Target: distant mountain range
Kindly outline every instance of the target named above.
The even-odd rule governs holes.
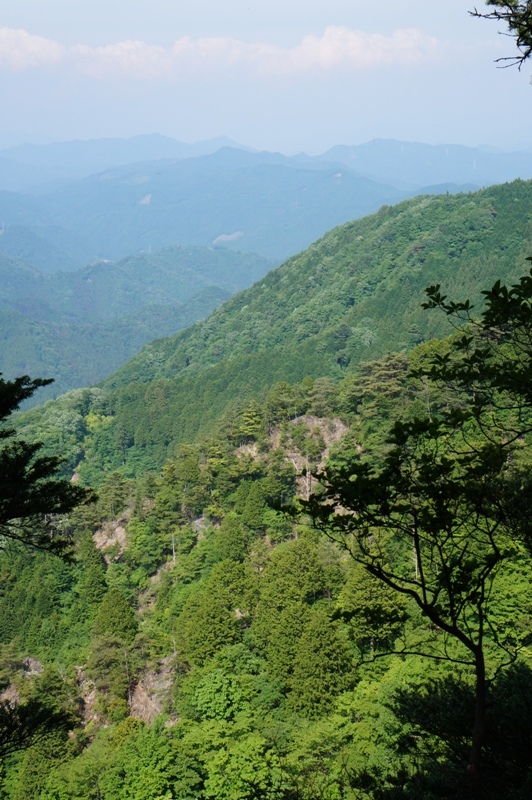
[[[307,164],[312,163],[334,162],[379,182],[395,185],[404,190],[418,192],[423,187],[441,184],[473,184],[478,187],[512,180],[532,178],[532,148],[528,146],[519,151],[504,151],[487,147],[469,147],[453,144],[432,145],[394,140],[376,139],[360,145],[337,145],[319,156],[298,155],[293,158]],[[114,167],[164,159],[186,159],[213,154],[224,147],[247,151],[257,152],[224,136],[189,144],[156,133],[125,138],[109,138],[55,142],[44,144],[29,143],[0,149],[0,190],[46,192],[65,184]]]
[[[517,178],[532,179],[532,152],[503,152],[450,144],[437,145],[377,139],[361,145],[333,147],[321,156],[321,160],[344,164],[358,173],[405,189],[419,192],[420,188],[440,184],[473,184],[479,187],[508,182]]]
[[[213,245],[255,252],[278,263],[306,247],[330,228],[416,194],[467,191],[516,178],[532,178],[532,152],[509,153],[452,145],[430,145],[381,139],[358,146],[336,146],[320,156],[300,155],[289,157],[277,153],[253,152],[223,137],[189,145],[163,136],[153,135],[128,138],[21,145],[0,151],[0,253],[27,261],[44,271],[76,269],[99,259],[120,259],[129,254],[176,244]],[[33,187],[33,194],[20,192]]]
[[[209,313],[228,297],[263,276],[268,269],[310,246],[316,239],[337,226],[394,205],[421,190],[421,194],[470,192],[480,184],[532,176],[532,153],[506,153],[453,145],[438,146],[379,140],[359,146],[337,147],[318,157],[251,151],[221,138],[191,145],[156,135],[121,139],[22,145],[0,151],[0,253],[0,369],[10,375],[21,373],[56,376],[53,394],[102,379],[152,339],[174,333]],[[34,194],[6,190],[13,169],[21,168],[29,185],[41,186]]]
[[[0,190],[19,191],[46,190],[109,168],[132,163],[163,159],[184,159],[213,153],[226,146],[245,150],[249,149],[224,136],[216,137],[210,140],[189,144],[156,133],[128,138],[105,138],[94,140],[79,140],[41,144],[22,144],[0,150]]]
[[[76,268],[92,261],[105,259],[116,260],[129,254],[176,244],[222,246],[259,254],[277,263],[303,249],[334,226],[377,210],[381,205],[399,202],[406,194],[396,188],[361,177],[340,165],[315,161],[305,164],[298,159],[270,153],[251,153],[233,148],[223,148],[215,154],[180,160],[175,159],[144,162],[110,169],[37,197],[18,193],[0,192],[0,252],[36,263],[44,270]]]

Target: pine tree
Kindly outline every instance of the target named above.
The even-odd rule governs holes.
[[[138,623],[134,612],[121,591],[115,588],[111,588],[104,597],[98,610],[93,627],[93,634],[96,636],[102,636],[108,634],[118,637],[126,643],[131,643],[135,636],[138,628]]]
[[[67,538],[58,534],[54,521],[56,515],[69,512],[81,503],[94,499],[94,495],[88,490],[57,477],[61,458],[40,455],[42,445],[38,443],[28,443],[18,439],[14,430],[6,426],[6,421],[22,402],[32,396],[39,387],[49,384],[49,380],[31,380],[27,375],[9,382],[0,377],[0,535],[5,538],[20,541],[27,545],[65,555],[72,545]]]
[[[338,634],[336,628],[327,615],[321,612],[315,612],[311,615],[298,643],[294,659],[293,672],[290,682],[291,691],[288,702],[290,707],[309,716],[318,716],[328,711],[332,706],[337,695],[348,688],[353,678],[353,659],[348,647]]]

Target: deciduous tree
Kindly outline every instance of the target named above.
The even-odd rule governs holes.
[[[490,599],[501,565],[512,557],[520,545],[511,539],[516,531],[513,497],[524,472],[519,466],[532,426],[532,276],[527,275],[511,288],[497,283],[485,293],[486,305],[480,318],[474,318],[470,302],[448,302],[438,286],[429,288],[426,308],[438,308],[465,327],[453,340],[447,352],[418,367],[414,374],[446,387],[446,404],[423,418],[395,422],[389,436],[386,455],[361,454],[350,463],[330,464],[321,476],[325,494],[314,497],[305,505],[326,533],[345,547],[366,570],[389,588],[414,601],[428,621],[442,648],[422,651],[429,655],[471,665],[476,675],[475,722],[468,770],[474,798],[481,798],[481,755],[485,737],[486,696],[489,685],[501,668],[515,658],[517,643],[508,641],[492,622]]]

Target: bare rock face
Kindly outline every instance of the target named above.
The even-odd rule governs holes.
[[[11,683],[0,695],[0,702],[9,705],[13,707],[18,705],[21,702],[22,698],[15,684]]]
[[[302,423],[308,428],[309,432],[318,432],[326,446],[317,465],[318,470],[322,470],[328,457],[331,446],[343,438],[349,428],[338,418],[323,418],[308,414],[297,417],[290,421],[290,425],[295,426]],[[317,482],[310,474],[308,469],[309,465],[305,454],[296,449],[288,449],[286,451],[286,459],[293,464],[296,474],[296,480],[297,494],[307,499]],[[270,443],[273,450],[281,445],[281,428],[275,428],[270,435]],[[247,445],[240,448],[242,454],[253,455],[252,449]]]
[[[94,682],[86,676],[82,666],[76,666],[76,682],[78,686],[79,694],[79,704],[82,721],[84,726],[91,722],[101,722],[100,717],[96,710],[97,696],[97,691]]]
[[[31,680],[31,678],[42,673],[43,668],[41,663],[36,659],[27,656],[15,666],[14,672],[14,676],[20,676],[27,680]],[[15,706],[22,702],[22,697],[16,682],[11,682],[7,687],[0,695],[0,702]]]
[[[23,669],[27,677],[41,674],[43,669],[42,664],[36,659],[29,657],[24,658],[22,663]]]
[[[130,710],[131,716],[144,722],[149,726],[159,714],[168,709],[171,702],[171,690],[174,682],[173,655],[161,660],[154,671],[146,671],[137,683],[132,693],[130,701]]]
[[[127,532],[124,526],[127,522],[127,518],[122,518],[118,520],[104,522],[101,528],[96,531],[93,535],[93,539],[97,548],[102,554],[107,564],[114,560],[119,560],[125,550],[127,543]]]

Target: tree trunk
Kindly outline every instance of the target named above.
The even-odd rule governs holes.
[[[472,738],[472,745],[468,770],[472,796],[476,800],[482,800],[481,762],[482,748],[484,740],[485,728],[486,688],[484,655],[481,649],[476,655],[475,660],[476,682],[476,696],[475,719]]]

